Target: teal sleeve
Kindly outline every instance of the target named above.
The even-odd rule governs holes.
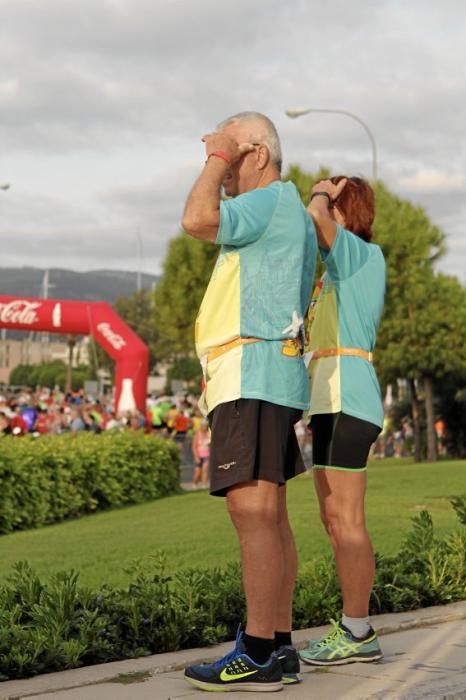
[[[220,222],[216,242],[221,245],[240,247],[256,242],[266,230],[273,215],[278,201],[279,189],[273,186],[257,189],[234,198],[220,203]]]
[[[332,246],[329,250],[320,249],[322,259],[326,266],[329,277],[334,281],[340,281],[349,278],[359,271],[366,263],[370,255],[370,250],[371,246],[359,237],[337,225],[337,231],[335,239]]]

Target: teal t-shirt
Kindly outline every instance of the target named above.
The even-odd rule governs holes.
[[[342,227],[337,225],[337,235],[330,250],[321,249],[321,255],[327,270],[315,289],[313,303],[313,317],[309,332],[309,350],[345,347],[373,351],[384,302],[386,279],[386,269],[384,257],[379,246],[367,243]],[[310,415],[341,412],[383,426],[383,408],[379,383],[373,365],[365,359],[355,356],[324,357],[310,361],[311,399]]]
[[[308,306],[315,270],[317,243],[315,228],[301,201],[294,183],[277,181],[264,188],[260,188],[221,203],[217,243],[221,245],[220,254],[199,312],[196,324],[196,346],[201,361],[215,348],[240,337],[260,338],[264,341],[235,347],[207,363],[205,403],[209,412],[218,404],[241,398],[255,398],[290,407],[306,410],[309,400],[307,372],[301,356],[291,357],[283,354],[283,339],[296,337]]]

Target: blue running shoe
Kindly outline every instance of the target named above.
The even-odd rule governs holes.
[[[283,688],[282,679],[282,666],[274,652],[266,664],[262,665],[257,664],[246,654],[241,627],[237,634],[235,648],[228,654],[214,663],[196,665],[186,668],[184,675],[185,679],[196,687],[206,691],[230,691],[271,692],[278,691]]]
[[[286,645],[288,646],[281,646],[275,653],[281,665],[282,671],[282,681],[284,685],[288,685],[300,683],[301,679],[299,675],[300,669],[300,664],[298,654],[295,647]]]
[[[361,639],[354,637],[351,632],[342,623],[331,620],[333,628],[328,634],[317,640],[311,640],[307,648],[299,652],[300,659],[308,664],[316,666],[323,666],[342,665],[357,662],[378,662],[383,656],[377,637],[373,629],[369,628],[367,635]]]

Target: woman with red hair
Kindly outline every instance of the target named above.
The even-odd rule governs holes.
[[[375,574],[374,554],[365,523],[364,501],[367,481],[367,462],[369,451],[383,424],[383,409],[379,384],[372,363],[372,354],[384,302],[385,284],[385,261],[380,247],[371,243],[375,210],[373,189],[362,178],[340,176],[318,182],[313,188],[308,211],[315,223],[321,256],[327,271],[316,286],[308,315],[308,351],[311,394],[310,424],[313,438],[313,469],[315,489],[319,500],[321,517],[333,547],[343,602],[343,616],[325,637],[310,642],[308,648],[299,653],[303,661],[312,665],[339,665],[356,661],[378,661],[382,654],[377,638],[369,623],[369,601]]]

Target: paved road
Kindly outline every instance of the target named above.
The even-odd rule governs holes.
[[[385,657],[379,664],[356,664],[319,671],[307,666],[302,671],[303,683],[286,688],[278,694],[262,693],[224,692],[222,698],[236,700],[281,697],[287,700],[420,700],[466,700],[466,602],[406,613],[373,617],[373,624],[381,636],[381,643]],[[217,658],[232,647],[228,643],[214,648],[190,650],[125,661],[43,676],[31,680],[0,683],[0,700],[142,700],[200,700],[211,696],[188,685],[183,678],[182,668],[187,664]],[[294,637],[297,646],[303,646],[309,638],[318,636],[323,632],[323,628],[295,632]]]

